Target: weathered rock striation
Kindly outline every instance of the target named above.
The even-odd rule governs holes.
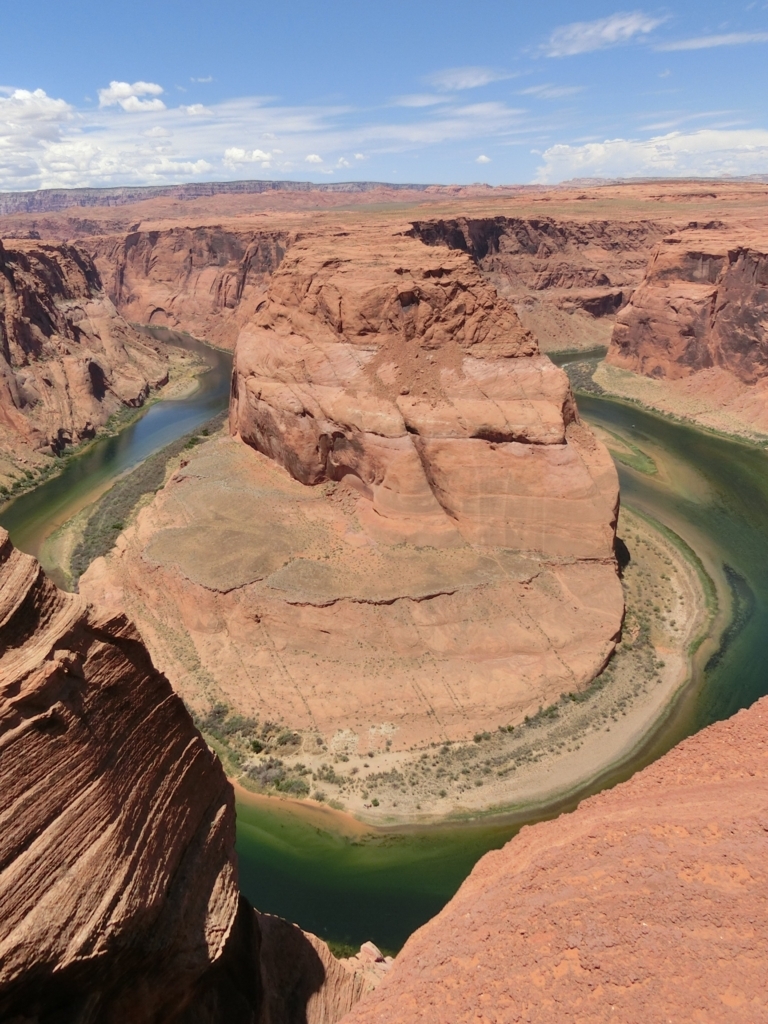
[[[292,233],[279,229],[259,231],[217,227],[172,227],[161,230],[133,230],[124,235],[94,239],[89,245],[110,299],[126,318],[135,322],[184,330],[228,349],[233,349],[240,328],[247,322],[266,293],[269,277],[278,268]]]
[[[248,1024],[252,1021],[331,1024],[379,980],[377,974],[337,964],[324,944],[287,923],[255,914],[238,892],[234,844],[234,796],[221,767],[165,678],[155,670],[134,626],[123,615],[103,616],[88,607],[81,597],[61,592],[45,577],[36,560],[15,550],[0,529],[0,1019],[34,1024],[130,1021],[134,1024]]]
[[[297,241],[272,279],[268,297],[237,341],[230,420],[232,432],[281,464],[304,485],[343,479],[364,497],[362,513],[372,532],[392,542],[404,540],[433,545],[480,544],[569,557],[611,558],[618,497],[617,480],[609,455],[579,423],[566,375],[538,353],[535,337],[523,329],[512,307],[487,284],[466,255],[400,238],[358,236]]]
[[[102,292],[99,276],[90,256],[80,246],[32,241],[16,241],[0,247],[0,432],[31,448],[57,450],[91,436],[120,407],[142,405],[151,388],[167,381],[166,359],[152,342],[126,323]]]
[[[100,604],[129,608],[157,660],[191,705],[204,714],[217,701],[250,716],[302,731],[309,746],[320,736],[349,750],[401,750],[511,723],[590,681],[605,664],[620,633],[624,603],[613,551],[619,485],[610,456],[578,420],[566,376],[537,352],[536,342],[466,254],[424,244],[391,228],[387,233],[360,229],[297,239],[271,278],[268,295],[237,338],[230,428],[259,454],[234,439],[217,439],[194,450],[106,560],[98,560],[81,579],[81,591]]]
[[[746,384],[753,384],[768,374],[768,249],[753,232],[734,232],[718,221],[702,227],[696,226],[666,238],[654,249],[642,285],[636,290],[629,305],[618,314],[607,359],[612,365],[657,378],[679,379],[713,367],[722,368]]]
[[[500,851],[485,855],[444,910],[410,938],[381,987],[344,1019],[346,1024],[374,1024],[535,1021],[544,1024],[669,1021],[759,1022],[768,1019],[763,963],[768,934],[768,697],[751,708],[692,737],[627,782],[584,802],[574,813],[525,829]]]

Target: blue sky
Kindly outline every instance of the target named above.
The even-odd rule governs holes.
[[[767,111],[768,1],[730,3],[714,0],[637,7],[605,2],[527,2],[491,0],[423,2],[290,2],[135,0],[129,4],[39,0],[32,6],[0,0],[0,190],[257,178],[333,181],[548,183],[581,176],[768,174],[768,122]]]

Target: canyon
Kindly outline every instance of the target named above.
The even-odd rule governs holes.
[[[2,443],[15,472],[91,436],[121,409],[139,407],[167,378],[168,352],[134,324],[188,331],[234,353],[229,429],[192,442],[169,466],[164,488],[137,506],[109,554],[90,565],[76,594],[63,594],[0,534],[0,738],[2,787],[0,1016],[42,1022],[60,1007],[73,1020],[201,1021],[395,1021],[660,1019],[763,1019],[759,958],[765,935],[766,700],[693,737],[633,778],[550,823],[536,825],[482,860],[441,914],[412,937],[391,968],[374,947],[340,964],[318,938],[251,908],[237,892],[232,788],[184,705],[216,746],[215,724],[248,723],[248,748],[238,765],[247,782],[268,785],[279,749],[307,759],[393,758],[487,739],[582,693],[608,664],[623,634],[624,594],[614,551],[619,483],[607,447],[580,418],[568,378],[544,353],[609,348],[594,380],[617,395],[648,381],[665,386],[665,411],[702,421],[690,395],[706,391],[718,410],[766,428],[764,185],[675,183],[546,190],[377,186],[354,190],[250,189],[233,187],[10,197],[2,208],[3,344]],[[369,822],[398,820],[376,801],[364,805]],[[301,776],[284,792],[307,796]]]
[[[568,690],[583,689],[606,663],[619,636],[624,603],[612,548],[619,497],[615,469],[605,449],[579,420],[565,374],[542,355],[510,304],[496,294],[467,254],[426,244],[393,226],[370,231],[364,224],[340,234],[308,233],[290,246],[235,346],[229,439],[211,440],[188,457],[107,558],[97,560],[80,581],[81,592],[100,606],[127,607],[158,661],[191,706],[202,715],[215,703],[294,732],[305,750],[321,742],[349,753],[468,739],[476,732],[516,723]]]
[[[167,382],[167,358],[161,349],[127,323],[104,294],[92,257],[76,245],[17,240],[0,247],[0,374],[2,378],[0,402],[0,450],[10,459],[21,453],[56,452],[93,436],[117,410],[143,405],[150,391]]]

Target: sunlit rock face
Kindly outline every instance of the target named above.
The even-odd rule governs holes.
[[[157,346],[127,323],[103,292],[100,279],[91,257],[80,246],[17,239],[0,246],[0,443],[14,445],[18,452],[26,445],[39,449],[57,450],[91,436],[121,407],[142,405],[152,387],[167,381],[167,360]]]
[[[538,353],[535,337],[523,329],[512,307],[497,295],[465,253],[425,245],[406,236],[364,237],[310,238],[294,244],[274,276],[265,303],[238,338],[230,426],[246,442],[282,464],[302,484],[347,479],[367,503],[362,512],[372,534],[394,543],[407,540],[420,544],[497,546],[567,557],[611,558],[618,483],[608,452],[579,424],[566,375]]]
[[[584,801],[575,812],[525,829],[501,850],[485,855],[444,910],[410,938],[383,984],[345,1019],[348,1024],[400,1024],[404,1022],[536,1021],[545,1024],[621,1021],[715,1020],[730,1024],[762,1020],[767,1016],[762,954],[768,941],[766,835],[768,804],[768,697],[748,709],[697,734],[622,785]]]
[[[608,355],[609,363],[653,377],[679,379],[713,367],[724,369],[746,384],[752,384],[768,376],[768,247],[763,243],[764,232],[735,231],[716,221],[705,230],[696,227],[674,234],[660,243],[652,254],[641,286],[635,291],[629,305],[618,314]]]

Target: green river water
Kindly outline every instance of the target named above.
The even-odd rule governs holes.
[[[522,825],[571,809],[584,796],[628,777],[687,735],[750,704],[768,690],[768,456],[763,450],[680,425],[627,404],[602,397],[579,395],[578,404],[584,418],[626,438],[669,471],[650,477],[619,463],[623,503],[657,519],[681,536],[701,557],[727,606],[730,620],[719,647],[703,645],[696,657],[692,681],[643,748],[565,801],[511,818],[480,820],[451,825],[352,836],[316,823],[277,800],[264,805],[239,804],[237,843],[242,891],[258,909],[284,916],[326,938],[355,946],[369,938],[387,950],[397,950],[413,930],[440,910],[482,854],[507,842]],[[72,460],[63,474],[17,500],[0,514],[0,520],[20,548],[36,554],[43,538],[86,503],[106,483],[170,441],[199,426],[226,406],[230,359],[207,348],[210,373],[202,377],[199,394],[181,402],[161,401],[117,437],[96,442],[83,456]],[[182,342],[197,351],[197,343]]]

